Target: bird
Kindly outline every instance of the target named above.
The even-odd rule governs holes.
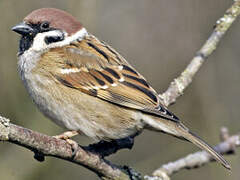
[[[223,157],[204,141],[189,130],[178,117],[168,110],[157,93],[140,73],[121,56],[118,52],[105,42],[100,40],[86,30],[86,28],[72,15],[62,10],[54,8],[42,8],[33,11],[24,18],[22,22],[14,26],[12,30],[21,35],[19,43],[18,60],[18,70],[24,85],[33,101],[41,112],[58,125],[69,130],[64,135],[65,139],[69,139],[73,136],[79,134],[83,134],[91,138],[95,141],[110,141],[128,137],[140,132],[144,129],[165,133],[191,142],[200,148],[208,152],[214,159],[222,164],[225,168],[230,169],[230,165]]]

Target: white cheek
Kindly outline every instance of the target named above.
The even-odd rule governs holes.
[[[45,43],[45,37],[50,36],[48,37],[53,36],[62,36],[62,32],[58,31],[50,31],[48,32],[38,33],[35,37],[33,41],[33,45],[32,45],[31,49],[35,51],[41,51],[47,49],[49,45]]]
[[[65,38],[63,41],[55,42],[57,43],[46,44],[44,40],[46,36],[62,36],[62,32],[57,30],[53,31],[46,32],[37,34],[34,39],[32,47],[29,49],[31,50],[39,52],[44,52],[49,49],[51,48],[62,47],[66,45],[68,45],[72,42],[77,40],[81,40],[88,34],[85,28],[83,28],[74,34],[70,36],[65,32],[64,33]]]

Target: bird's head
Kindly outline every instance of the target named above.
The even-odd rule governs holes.
[[[25,17],[23,21],[11,29],[22,36],[20,41],[19,54],[23,53],[30,48],[35,51],[44,51],[51,48],[60,47],[68,44],[74,41],[83,39],[86,36],[87,32],[80,22],[74,17],[68,13],[64,11],[58,9],[50,8],[44,8],[35,10]]]

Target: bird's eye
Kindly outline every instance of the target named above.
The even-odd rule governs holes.
[[[49,27],[49,22],[43,22],[40,27],[42,28],[40,29],[48,29]]]

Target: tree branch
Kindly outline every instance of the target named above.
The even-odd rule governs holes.
[[[142,177],[141,175],[132,169],[126,166],[121,167],[116,165],[112,164],[104,159],[100,154],[96,154],[92,151],[88,151],[87,148],[79,146],[75,156],[73,156],[72,151],[72,147],[64,140],[59,139],[36,132],[10,123],[9,119],[0,116],[0,141],[7,141],[14,144],[24,147],[34,152],[37,160],[43,161],[45,156],[50,156],[65,160],[83,166],[97,174],[100,177],[105,180],[133,180],[131,179],[140,180],[169,180],[171,175],[183,169],[190,169],[203,166],[205,164],[211,161],[214,161],[210,155],[204,151],[200,151],[189,155],[174,162],[171,162],[161,166],[162,167],[154,171],[153,177],[147,176]],[[215,146],[215,150],[221,154],[234,154],[236,147],[240,147],[240,133],[236,135],[229,137],[228,131],[227,133],[225,129],[221,131],[221,135],[223,142]]]
[[[11,124],[9,120],[5,118],[0,116],[0,141],[7,141],[18,145],[26,148],[34,152],[39,156],[50,156],[69,161],[73,163],[78,164],[87,168],[96,173],[96,174],[104,179],[115,180],[130,180],[129,175],[125,172],[124,168],[118,167],[105,160],[100,156],[89,151],[84,150],[83,148],[79,146],[75,156],[73,158],[72,151],[72,147],[64,140],[59,139],[36,132],[13,124]]]
[[[198,167],[213,160],[211,158],[206,152],[198,152],[190,155],[175,162],[164,165],[153,173],[153,177],[146,176],[143,178],[137,173],[130,168],[117,166],[105,160],[100,154],[86,148],[79,146],[75,156],[73,156],[71,146],[66,141],[54,138],[10,123],[9,120],[0,116],[0,141],[7,141],[24,147],[34,152],[36,160],[44,160],[44,156],[50,156],[62,159],[85,167],[94,172],[103,179],[110,180],[119,180],[146,179],[150,180],[170,179],[169,176],[178,171],[184,168],[189,168]],[[188,87],[205,60],[209,57],[215,49],[226,32],[239,15],[240,13],[240,0],[236,0],[233,4],[226,12],[223,17],[218,20],[212,34],[206,42],[179,77],[172,82],[166,92],[161,95],[159,95],[165,105],[168,106],[174,103],[178,97],[182,95],[184,90]],[[224,141],[214,148],[221,154],[228,154],[229,152],[233,152],[236,147],[239,146],[239,135],[235,135],[229,138],[226,132],[226,134],[222,133],[222,138]],[[116,152],[115,148],[112,152]]]

